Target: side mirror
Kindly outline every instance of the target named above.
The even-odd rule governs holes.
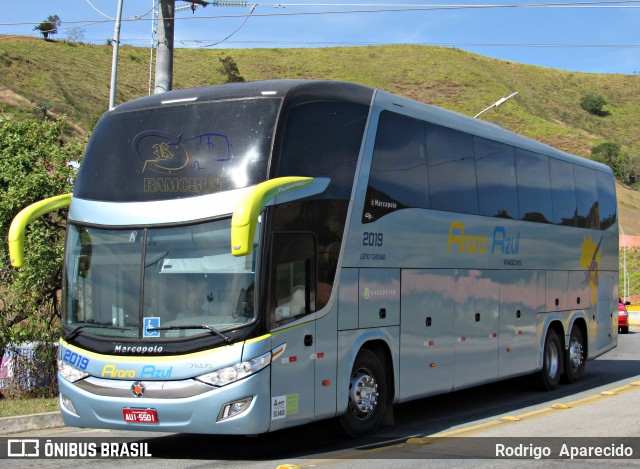
[[[233,256],[242,256],[250,254],[253,248],[253,242],[259,214],[261,213],[265,206],[283,203],[317,194],[323,192],[330,182],[330,178],[320,178],[288,176],[265,181],[251,188],[242,198],[234,210],[231,222],[231,252]]]
[[[30,205],[19,212],[11,223],[8,235],[8,242],[11,264],[15,267],[22,267],[24,259],[24,246],[26,226],[38,218],[50,212],[69,206],[72,195],[69,193],[45,199]]]

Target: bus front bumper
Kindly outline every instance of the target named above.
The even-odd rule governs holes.
[[[269,431],[270,401],[269,397],[270,381],[270,366],[253,375],[218,389],[193,380],[176,381],[148,381],[142,382],[91,378],[72,383],[59,376],[60,406],[64,422],[67,426],[124,430],[213,434],[230,434],[251,435]],[[242,408],[238,414],[232,414]]]

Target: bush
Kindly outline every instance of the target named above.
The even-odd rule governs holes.
[[[236,62],[231,56],[228,56],[224,58],[219,58],[219,61],[221,64],[218,69],[219,72],[224,75],[226,79],[226,83],[243,82],[246,80],[240,75],[239,68]]]
[[[615,166],[617,159],[621,152],[621,145],[610,142],[605,142],[594,146],[591,150],[591,158],[596,161],[606,164],[611,167]]]
[[[608,112],[604,111],[603,108],[607,103],[607,102],[603,96],[597,93],[589,92],[581,99],[580,104],[583,109],[592,114],[598,116],[603,116],[608,115]]]
[[[26,343],[51,344],[60,336],[60,292],[62,285],[62,275],[61,271],[66,223],[65,213],[53,212],[45,215],[29,225],[25,248],[25,264],[21,269],[10,268],[7,241],[10,224],[15,215],[24,207],[45,198],[71,192],[75,171],[69,162],[80,160],[84,146],[82,142],[67,136],[64,120],[47,119],[41,122],[33,119],[10,120],[0,117],[0,354],[14,345]],[[33,357],[16,360],[18,381],[11,384],[10,389],[19,392],[51,394],[55,381],[51,377],[55,375],[55,355],[45,347],[34,347]]]

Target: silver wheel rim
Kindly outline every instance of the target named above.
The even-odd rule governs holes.
[[[569,355],[569,361],[571,369],[574,372],[580,369],[584,362],[583,346],[581,342],[575,337],[573,337],[570,342]]]
[[[369,417],[375,409],[378,403],[378,385],[374,376],[368,369],[361,368],[354,372],[350,380],[349,395],[349,403],[352,414],[358,419],[363,420]]]

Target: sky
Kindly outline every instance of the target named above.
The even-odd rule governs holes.
[[[322,2],[306,1],[256,2],[248,1],[245,5],[197,7],[194,13],[189,7],[190,3],[176,0],[175,47],[210,48],[261,48],[355,46],[395,44],[415,44],[454,47],[493,58],[577,72],[600,73],[640,74],[640,0],[622,1],[531,0],[527,2],[512,0],[454,0],[448,4],[446,0],[350,1],[326,0]],[[0,35],[24,35],[42,37],[33,27],[51,15],[58,15],[63,23],[55,39],[67,39],[75,31],[83,34],[83,42],[103,44],[113,37],[119,0],[0,0],[4,4],[0,18]],[[120,43],[149,48],[154,40],[153,9],[158,0],[123,0]],[[209,3],[226,3],[221,0],[213,0]]]

